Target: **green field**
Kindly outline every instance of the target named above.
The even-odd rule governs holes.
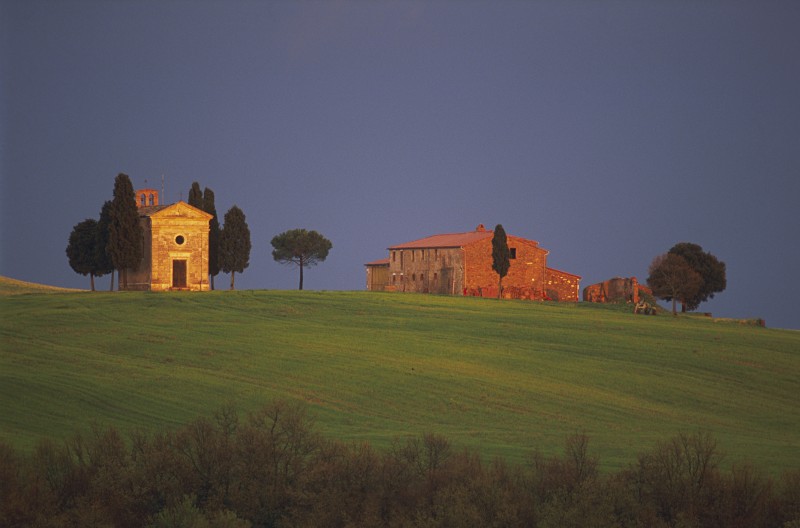
[[[43,437],[64,438],[94,422],[124,429],[173,427],[232,403],[244,413],[276,398],[306,401],[322,432],[332,437],[387,446],[397,437],[425,432],[443,433],[455,445],[520,462],[535,449],[547,454],[560,452],[567,434],[586,432],[603,469],[621,469],[656,443],[680,432],[708,431],[716,437],[728,463],[749,461],[772,474],[800,464],[800,332],[769,329],[700,317],[634,316],[629,307],[360,292],[221,291],[205,293],[141,293],[13,291],[0,284],[0,289],[0,370],[0,439],[27,450]]]

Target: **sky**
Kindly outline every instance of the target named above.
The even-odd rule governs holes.
[[[164,186],[163,204],[186,199],[193,180],[214,190],[219,217],[235,204],[245,212],[253,246],[248,269],[236,276],[236,289],[296,289],[299,271],[273,261],[271,237],[291,228],[316,229],[334,243],[327,260],[305,272],[306,290],[364,290],[366,262],[387,257],[389,246],[440,233],[457,233],[502,224],[508,234],[533,239],[550,252],[547,265],[582,276],[581,288],[616,276],[646,278],[649,262],[679,242],[695,242],[727,264],[727,289],[698,309],[720,317],[764,318],[769,327],[800,329],[800,206],[800,2],[716,0],[346,1],[84,1],[0,0],[0,275],[58,286],[88,288],[90,279],[72,272],[64,252],[73,226],[86,218],[97,218],[119,172],[129,175],[135,188]],[[217,288],[229,286],[228,275],[216,278]]]

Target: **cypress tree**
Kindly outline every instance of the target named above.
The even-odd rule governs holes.
[[[203,210],[203,195],[200,189],[199,182],[193,182],[189,191],[187,203],[192,206],[197,208]]]
[[[119,289],[127,289],[127,269],[138,267],[143,255],[143,235],[140,225],[133,187],[129,178],[126,174],[121,173],[116,177],[110,214],[111,220],[109,232],[109,240],[108,251],[115,269],[119,270],[120,278]]]
[[[507,242],[507,236],[502,225],[498,224],[495,228],[492,240],[492,258],[493,260],[492,269],[499,274],[498,294],[498,298],[502,298],[502,280],[507,274],[510,267],[510,253]]]
[[[235,272],[243,272],[249,265],[249,257],[251,248],[250,233],[244,214],[235,204],[224,216],[224,224],[220,234],[219,249],[219,263],[222,271],[231,274],[231,290],[235,289]]]
[[[114,276],[114,266],[109,253],[109,242],[112,201],[106,201],[101,209],[99,221],[97,222],[96,231],[95,256],[98,271],[97,275],[100,276],[107,274],[111,274],[111,284],[110,289],[113,290]]]
[[[219,259],[219,250],[220,228],[215,205],[215,197],[214,193],[210,188],[206,187],[203,193],[203,205],[202,209],[213,216],[209,224],[209,266],[210,284],[212,291],[214,288],[214,277],[219,274],[220,270]]]

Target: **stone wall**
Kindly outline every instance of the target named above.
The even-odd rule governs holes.
[[[508,235],[507,242],[512,255],[508,272],[503,281],[504,298],[542,299],[545,281],[545,268],[547,251],[539,247],[536,242]],[[492,268],[492,248],[491,237],[466,246],[464,251],[466,265],[464,294],[496,298],[499,276]]]
[[[604,303],[609,302],[624,302],[637,303],[642,292],[652,294],[651,290],[643,285],[639,284],[637,277],[624,278],[620,277],[616,277],[605,281],[588,286],[583,291],[583,301]]]
[[[570,302],[578,302],[579,298],[579,286],[580,278],[573,274],[550,268],[546,268],[546,277],[545,294],[547,299],[555,301]]]
[[[388,280],[388,289],[395,291],[416,292],[423,293],[460,294],[463,288],[463,251],[459,248],[416,248],[390,250]]]

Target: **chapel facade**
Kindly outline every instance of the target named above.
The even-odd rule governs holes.
[[[182,201],[167,205],[160,205],[158,191],[153,189],[141,189],[135,192],[140,224],[143,232],[144,243],[142,260],[137,268],[128,270],[128,290],[170,291],[177,290],[198,291],[209,291],[209,222],[214,216]]]

